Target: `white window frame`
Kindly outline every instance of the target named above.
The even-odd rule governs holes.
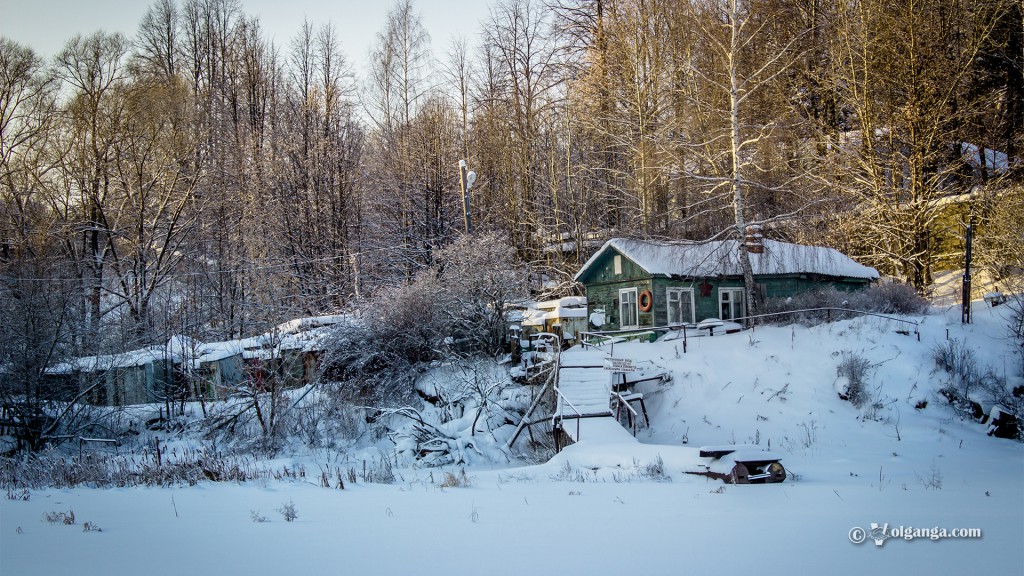
[[[722,320],[732,320],[746,316],[746,301],[744,288],[719,288],[718,293],[718,310]],[[729,315],[722,314],[723,306],[728,302],[729,306]],[[728,299],[725,298],[726,293],[730,295]],[[738,294],[738,301],[734,296]],[[737,310],[737,302],[739,306],[739,310]]]
[[[632,329],[639,328],[639,319],[638,288],[632,288],[619,289],[619,325],[620,329]],[[627,306],[631,306],[632,318],[627,318]],[[633,324],[626,324],[627,319],[632,320]]]
[[[693,288],[669,287],[666,290],[666,310],[667,314],[666,321],[669,326],[676,326],[695,323],[695,300]],[[672,294],[679,294],[679,302],[688,301],[689,305],[689,318],[680,318],[677,322],[673,323],[671,316],[672,310]]]

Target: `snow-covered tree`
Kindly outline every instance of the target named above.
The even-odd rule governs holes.
[[[449,320],[446,324],[460,347],[472,352],[493,355],[503,350],[508,330],[507,314],[509,305],[527,296],[527,275],[523,266],[516,262],[513,248],[500,236],[490,233],[477,235],[464,235],[437,254],[437,281],[440,292],[439,304],[444,307],[443,314]]]

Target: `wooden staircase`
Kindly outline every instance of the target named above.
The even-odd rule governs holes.
[[[552,373],[534,403],[527,412],[507,445],[511,447],[524,428],[546,420],[550,420],[555,438],[556,450],[561,450],[562,444],[574,443],[584,438],[618,442],[623,441],[635,442],[635,425],[638,420],[638,413],[629,403],[642,401],[642,394],[619,394],[613,381],[614,372],[605,369],[607,354],[596,348],[585,349],[576,347],[558,354]],[[530,421],[530,416],[549,386],[554,391],[555,406],[551,416]],[[618,417],[623,410],[628,411],[630,425],[634,428],[633,435],[619,423]],[[642,413],[646,422],[646,408]]]

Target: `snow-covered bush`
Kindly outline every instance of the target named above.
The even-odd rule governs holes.
[[[943,485],[943,474],[936,464],[933,462],[929,470],[925,475],[915,474],[919,483],[927,490],[941,490]]]
[[[435,268],[440,290],[438,295],[455,346],[458,350],[475,354],[495,355],[503,350],[507,332],[506,305],[527,295],[527,275],[524,267],[516,262],[513,248],[502,238],[494,234],[482,234],[474,236],[464,236],[437,253]]]
[[[988,191],[979,197],[983,201],[985,215],[982,225],[976,228],[975,243],[975,265],[982,270],[987,270],[991,277],[997,280],[1004,294],[1011,294],[1019,308],[1024,291],[1024,235],[1022,235],[1021,216],[1024,211],[1024,186],[1012,179],[998,183],[992,182],[986,187]],[[1018,331],[1022,327],[1018,321]]]
[[[949,381],[938,391],[961,416],[979,420],[984,416],[984,411],[979,402],[981,377],[977,361],[973,350],[960,340],[955,338],[935,345],[933,355],[937,367],[948,374]]]
[[[75,380],[65,375],[47,374],[47,367],[54,365],[72,354],[73,344],[71,334],[68,299],[70,295],[62,283],[22,283],[17,280],[18,274],[45,274],[44,270],[35,268],[20,270],[17,265],[9,265],[0,270],[0,326],[0,420],[12,423],[5,427],[10,433],[0,443],[0,448],[5,453],[42,450],[92,424],[96,413],[83,403],[73,402],[80,395],[79,385],[89,388],[89,383]],[[83,337],[93,346],[99,346],[99,338]]]
[[[208,404],[206,417],[199,423],[206,438],[225,447],[242,451],[255,451],[265,455],[274,455],[284,447],[289,437],[295,433],[297,412],[289,410],[290,397],[281,385],[262,386],[250,380],[246,385],[237,387],[233,396],[224,402]]]
[[[75,514],[73,510],[70,510],[66,513],[61,511],[45,513],[44,518],[45,521],[51,524],[57,524],[72,525],[76,524]]]
[[[31,498],[31,494],[28,489],[15,490],[11,488],[7,488],[6,498],[9,500],[23,501],[27,501]]]
[[[508,303],[521,298],[527,290],[526,276],[514,261],[514,252],[499,236],[484,234],[463,238],[436,252],[434,266],[419,273],[409,285],[384,291],[360,307],[357,322],[335,332],[324,360],[324,377],[336,399],[366,407],[366,414],[378,429],[386,429],[401,460],[427,465],[458,464],[485,457],[479,447],[499,445],[492,432],[518,419],[518,398],[505,392],[513,385],[504,368],[495,369],[494,359],[506,345]]]
[[[302,443],[311,448],[344,449],[367,430],[366,409],[345,401],[342,394],[338,392],[339,384],[335,382],[321,382],[307,394],[303,393],[294,410],[294,432]]]
[[[860,298],[855,299],[859,307],[856,309],[888,314],[916,315],[923,314],[929,309],[929,302],[918,294],[912,285],[900,282],[882,281],[873,285],[860,294]]]
[[[437,283],[429,277],[422,277],[413,284],[384,293],[364,305],[360,311],[360,323],[336,330],[329,342],[324,362],[324,374],[326,379],[340,383],[338,390],[346,399],[372,405],[393,406],[408,403],[414,396],[414,381],[430,362],[437,358],[444,339],[444,322],[436,302]]]
[[[461,420],[471,436],[479,432],[488,432],[504,424],[515,424],[530,401],[515,393],[520,387],[514,385],[506,368],[488,359],[460,359],[432,369],[417,382],[417,389],[421,396],[437,409],[439,423],[445,424],[457,420]]]
[[[658,454],[654,460],[642,465],[636,460],[634,460],[634,466],[639,470],[639,477],[661,482],[670,481],[671,477],[666,472],[666,466],[661,456]]]
[[[981,367],[976,358],[974,351],[963,342],[955,338],[934,346],[934,356],[937,366],[948,374],[949,381],[938,391],[961,416],[980,421],[984,420],[988,414],[988,407],[997,407],[996,412],[1014,416],[1017,423],[1017,433],[1013,435],[1002,431],[1000,435],[1024,439],[1024,395],[1010,386],[1005,377],[1000,375],[994,369]]]
[[[978,370],[977,362],[973,350],[966,346],[965,343],[956,338],[952,338],[942,343],[937,344],[934,349],[934,358],[937,366],[944,371],[952,375],[960,384],[965,397],[970,395],[971,387],[976,383]]]
[[[390,412],[392,430],[389,434],[396,444],[396,451],[403,459],[423,465],[464,464],[473,461],[503,461],[508,457],[502,445],[531,404],[530,392],[512,381],[506,367],[490,359],[461,359],[434,367],[417,382],[417,390],[425,401],[420,408],[408,406]]]
[[[478,460],[486,460],[486,457],[478,446],[478,440],[461,428],[434,423],[422,412],[409,406],[401,409],[389,412],[389,416],[403,418],[392,423],[393,431],[389,435],[395,445],[395,454],[404,460],[428,466],[463,465]],[[493,439],[480,438],[479,443],[493,443]]]
[[[286,522],[291,522],[298,518],[298,514],[294,502],[290,500],[282,505],[277,511],[282,514],[282,516]]]
[[[788,298],[771,298],[764,303],[763,312],[767,314],[774,313],[793,312],[793,314],[769,318],[769,322],[780,323],[797,322],[807,325],[816,325],[824,322],[856,317],[856,313],[842,311],[851,310],[884,314],[922,314],[928,310],[928,302],[917,294],[911,286],[901,283],[881,282],[859,291],[844,291],[833,288],[824,288],[800,293]]]
[[[858,354],[850,352],[844,352],[841,360],[837,367],[837,391],[842,399],[850,401],[855,407],[860,408],[868,404],[871,398],[867,380],[871,367],[870,360]]]
[[[448,359],[454,356],[493,356],[501,351],[507,330],[506,305],[526,292],[525,275],[513,261],[513,251],[496,235],[480,235],[461,239],[436,253],[434,266],[419,273],[411,284],[382,292],[360,307],[360,324],[339,330],[331,341],[325,361],[327,379],[346,383],[345,390],[349,396],[373,405],[394,406],[408,403],[413,397],[413,383],[431,362]]]

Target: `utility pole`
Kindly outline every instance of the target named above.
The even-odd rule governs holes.
[[[962,292],[962,315],[961,322],[967,324],[971,323],[971,285],[972,281],[971,276],[972,245],[973,235],[973,220],[966,228],[966,243],[965,270],[963,275]]]
[[[476,173],[472,171],[467,171],[467,163],[464,159],[459,161],[460,178],[460,182],[463,198],[463,202],[465,227],[467,235],[472,234],[472,227],[470,205],[470,197],[469,192],[476,179]]]

